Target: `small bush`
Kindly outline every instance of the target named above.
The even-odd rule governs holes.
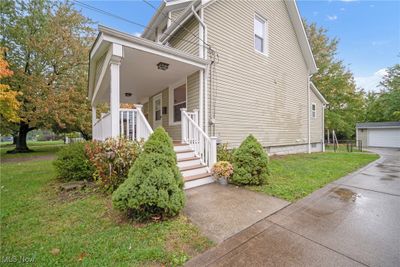
[[[55,167],[59,178],[66,181],[91,180],[95,169],[89,160],[88,156],[85,152],[85,143],[81,142],[68,145],[62,148],[57,154],[57,158],[54,162]]]
[[[129,170],[141,152],[142,147],[141,143],[121,138],[119,139],[108,139],[103,142],[94,142],[86,144],[86,152],[91,162],[95,166],[94,179],[103,189],[105,191],[113,192],[123,182],[127,179]]]
[[[224,178],[229,178],[233,173],[233,167],[230,162],[224,161],[218,161],[217,164],[216,162],[212,168],[212,174],[217,178],[226,177]]]
[[[232,163],[233,161],[233,154],[235,150],[236,149],[228,149],[228,144],[226,143],[224,144],[218,144],[217,149],[217,160],[220,161],[226,161]]]
[[[261,145],[253,135],[249,135],[242,143],[238,149],[234,152],[233,157],[233,166],[234,172],[231,180],[234,184],[245,185],[260,185],[265,183],[269,172],[268,169],[268,156]]]
[[[183,188],[183,180],[180,172],[177,166],[176,155],[173,149],[173,145],[170,138],[163,128],[157,128],[144,145],[143,152],[134,164],[129,173],[129,177],[113,194],[112,198],[114,207],[119,210],[127,212],[129,216],[139,220],[146,220],[155,217],[167,217],[177,215],[184,206],[185,198]]]

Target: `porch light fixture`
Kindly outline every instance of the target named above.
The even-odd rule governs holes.
[[[128,92],[126,93],[125,94],[126,97],[131,97],[132,95],[133,94]]]
[[[160,62],[157,64],[157,68],[160,70],[166,71],[168,69],[169,65],[169,64],[164,62]]]

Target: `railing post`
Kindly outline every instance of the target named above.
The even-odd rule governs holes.
[[[208,167],[212,168],[213,166],[217,161],[217,137],[210,137],[211,142],[210,153],[210,166]]]
[[[181,142],[182,144],[186,142],[187,138],[187,119],[185,115],[185,113],[187,109],[185,108],[181,108],[181,139],[182,139]]]
[[[139,141],[140,141],[140,140],[142,136],[142,126],[141,117],[140,119],[137,112],[136,114],[136,140]],[[136,109],[139,111],[141,111],[143,106],[144,105],[136,104],[135,105]]]
[[[199,109],[195,109],[193,110],[194,116],[194,120],[198,126],[199,124]]]

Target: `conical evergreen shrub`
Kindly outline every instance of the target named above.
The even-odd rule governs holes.
[[[184,206],[185,198],[183,187],[183,178],[177,166],[176,155],[173,149],[172,141],[164,129],[160,127],[155,130],[144,145],[143,151],[130,170],[128,178],[112,195],[113,206],[117,209],[128,213],[132,217],[139,220],[145,220],[155,216],[169,217],[177,215]]]
[[[260,185],[266,183],[268,174],[268,155],[264,150],[262,146],[253,135],[249,135],[235,151],[233,155],[233,175],[231,179],[232,183],[240,185]]]

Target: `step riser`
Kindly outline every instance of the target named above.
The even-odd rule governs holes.
[[[181,171],[183,177],[186,177],[200,174],[207,173],[208,171],[206,167],[201,167],[203,168],[199,168],[190,170]]]
[[[189,150],[191,150],[190,146],[186,145],[181,145],[183,146],[174,146],[174,151],[177,152]]]
[[[178,167],[180,168],[192,166],[197,165],[201,163],[200,159],[193,159],[195,160],[185,161],[178,162]]]
[[[191,181],[185,182],[184,184],[184,188],[185,190],[199,186],[211,183],[215,182],[214,181],[214,179],[210,176],[208,177],[207,177]]]
[[[177,158],[178,160],[186,158],[194,157],[195,155],[195,153],[193,152],[186,152],[184,153],[179,153],[175,154],[177,155]]]

